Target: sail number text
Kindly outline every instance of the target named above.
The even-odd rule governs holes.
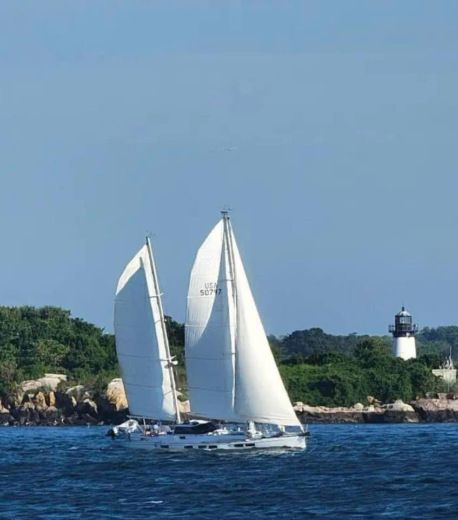
[[[211,282],[206,282],[201,290],[200,288],[200,295],[203,296],[209,296],[221,294],[221,288],[217,287],[217,283]]]

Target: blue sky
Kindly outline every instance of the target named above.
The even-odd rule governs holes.
[[[458,182],[457,169],[458,129],[458,2],[434,2],[180,1],[3,1],[0,6],[0,305],[56,305],[71,309],[73,314],[112,330],[113,291],[123,266],[143,242],[145,232],[152,232],[166,312],[183,321],[188,277],[195,252],[225,205],[232,208],[233,225],[267,332],[280,334],[317,325],[332,333],[383,333],[403,302],[421,325],[458,324]]]

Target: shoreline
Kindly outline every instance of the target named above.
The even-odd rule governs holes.
[[[359,403],[351,407],[314,407],[301,403],[296,403],[294,407],[302,423],[310,424],[347,424],[351,423],[378,424],[421,423],[441,423],[445,422],[454,423],[458,422],[458,394],[438,394],[434,397],[420,398],[412,401],[408,404],[398,400],[393,403],[364,406]]]
[[[443,423],[458,423],[458,398],[424,398],[412,402],[408,404],[399,402],[378,407],[368,407],[361,409],[357,406],[348,408],[342,407],[331,408],[321,407],[313,407],[301,404],[294,407],[301,423],[306,424],[393,424],[410,423],[414,424]],[[101,425],[111,426],[124,422],[128,417],[128,408],[118,409],[104,397],[91,399],[87,397],[81,401],[74,404],[56,391],[56,405],[42,406],[30,401],[8,408],[0,406],[0,426],[9,427],[46,426],[78,426]]]
[[[47,374],[43,379],[24,382],[9,396],[0,401],[0,426],[59,426],[116,425],[128,420],[129,410],[121,378],[113,379],[102,392],[96,393],[80,384],[66,388],[62,386],[65,382],[64,376],[56,374]],[[439,393],[416,399],[408,403],[398,400],[393,403],[383,404],[372,397],[368,397],[368,405],[357,403],[350,407],[335,407],[313,406],[300,402],[294,403],[294,409],[300,421],[304,424],[370,424],[431,423],[458,422],[458,394]],[[179,401],[183,418],[189,418],[189,401]]]

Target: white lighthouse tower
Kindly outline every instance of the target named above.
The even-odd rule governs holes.
[[[395,324],[389,326],[389,332],[391,332],[393,336],[393,354],[397,357],[399,357],[405,360],[413,358],[416,358],[416,351],[415,334],[418,329],[417,325],[412,323],[412,316],[403,305],[401,311],[395,315]]]

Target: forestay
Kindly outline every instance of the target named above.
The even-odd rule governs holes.
[[[146,244],[140,250],[127,265],[118,282],[115,300],[114,323],[117,353],[131,415],[166,421],[175,421],[176,413],[172,383],[172,376],[167,351],[167,347],[161,315],[160,303],[153,277],[153,264]]]

